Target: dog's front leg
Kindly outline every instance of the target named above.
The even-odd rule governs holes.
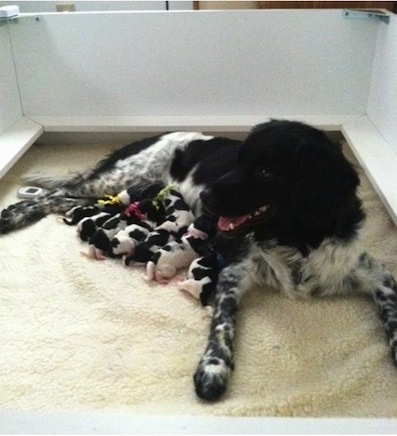
[[[249,276],[242,263],[235,263],[228,266],[221,271],[216,289],[214,314],[211,325],[207,348],[198,365],[194,378],[195,389],[198,396],[203,399],[211,401],[217,400],[226,390],[228,381],[234,366],[234,361],[233,357],[237,309],[242,295],[249,286],[247,278]]]

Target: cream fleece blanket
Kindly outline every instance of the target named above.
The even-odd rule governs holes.
[[[61,411],[126,411],[130,413],[246,416],[355,417],[397,417],[397,369],[393,366],[382,325],[373,302],[363,297],[316,299],[305,301],[290,300],[269,289],[255,289],[245,297],[239,314],[235,369],[226,395],[214,405],[201,402],[194,394],[192,375],[206,343],[210,319],[198,302],[177,290],[174,285],[147,284],[142,277],[142,268],[124,267],[116,260],[95,261],[80,255],[88,247],[77,238],[75,227],[68,227],[51,216],[28,228],[0,237],[0,410]],[[50,174],[63,174],[89,166],[116,146],[52,146],[33,146],[1,182],[0,207],[14,202],[21,177],[24,173],[38,171]],[[385,262],[397,276],[397,230],[364,176],[361,191],[368,214],[365,238],[370,252]]]

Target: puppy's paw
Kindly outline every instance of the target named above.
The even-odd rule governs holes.
[[[219,399],[226,390],[229,377],[232,370],[223,359],[216,357],[212,357],[208,358],[204,357],[200,362],[194,376],[195,391],[199,398],[209,401],[215,401]]]
[[[152,261],[147,262],[145,281],[152,281],[154,280],[161,284],[167,284],[170,278],[174,277],[176,273],[176,270],[174,266],[165,264],[161,265],[157,265]]]
[[[200,298],[200,294],[202,291],[202,287],[199,282],[193,279],[187,279],[182,281],[178,281],[176,284],[178,290],[183,291],[189,294],[199,301]]]

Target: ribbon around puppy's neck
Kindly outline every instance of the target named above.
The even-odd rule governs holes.
[[[170,192],[173,188],[173,184],[172,186],[171,184],[166,186],[161,190],[160,190],[158,194],[154,197],[152,201],[152,205],[158,210],[160,206],[164,201],[164,199],[168,196]]]
[[[110,195],[104,195],[106,196],[104,197],[108,199],[99,199],[96,203],[100,206],[111,205],[117,205],[121,204],[121,200],[119,196],[118,195],[114,196]]]

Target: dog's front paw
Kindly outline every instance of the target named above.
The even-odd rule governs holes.
[[[231,373],[232,369],[223,359],[216,357],[209,358],[204,357],[200,362],[194,376],[195,392],[201,398],[208,401],[214,401],[220,398],[226,390],[229,377]]]

